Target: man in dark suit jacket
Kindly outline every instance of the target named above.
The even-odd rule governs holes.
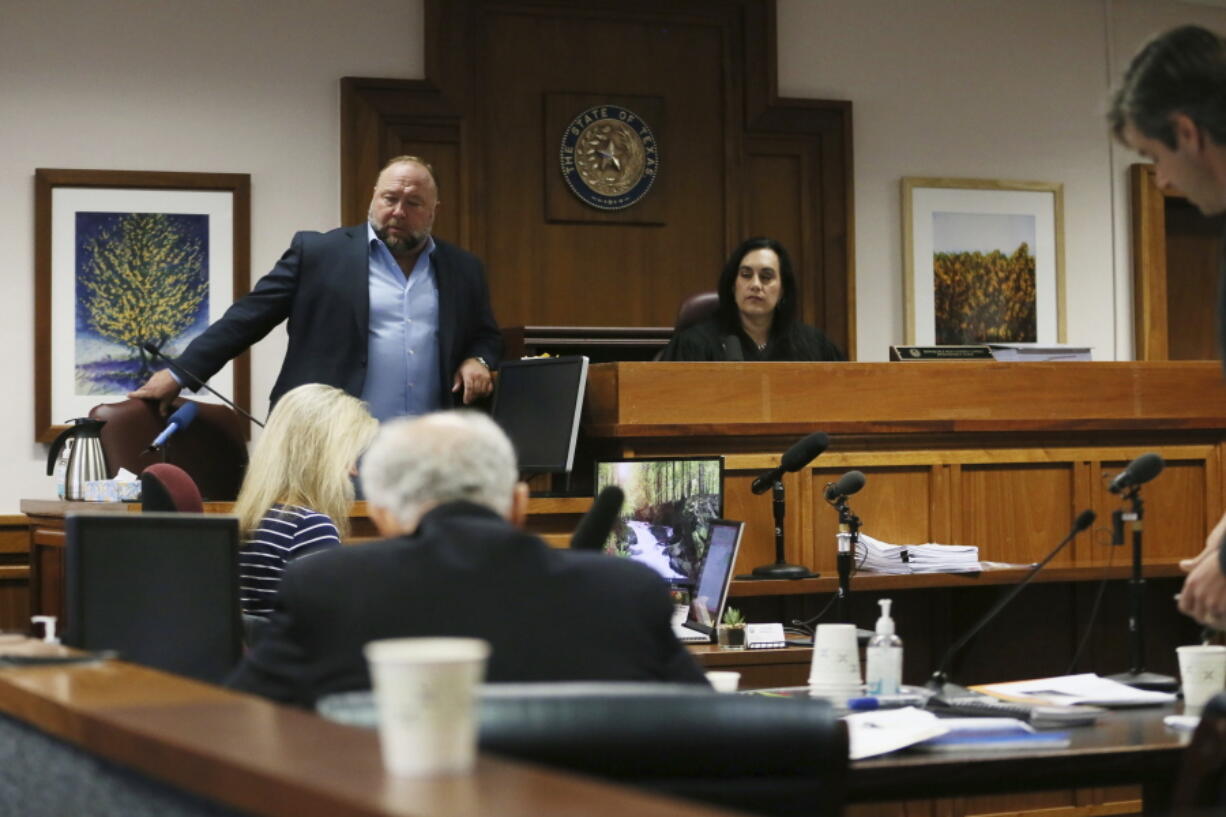
[[[460,410],[395,421],[386,426],[364,459],[361,471],[373,520],[388,540],[322,552],[292,563],[284,575],[269,626],[228,681],[231,686],[284,702],[310,706],[319,696],[371,686],[362,647],[371,640],[415,636],[462,636],[483,638],[491,643],[487,681],[610,680],[669,680],[705,684],[705,676],[671,630],[672,604],[663,579],[644,565],[598,553],[559,550],[518,529],[526,514],[527,490],[517,479],[515,454],[504,433],[486,416]]]
[[[304,383],[321,382],[368,400],[379,419],[451,406],[457,392],[466,405],[493,389],[489,371],[501,354],[501,336],[491,310],[483,266],[475,256],[430,235],[438,204],[437,187],[430,166],[415,157],[404,156],[391,160],[380,175],[373,192],[368,224],[341,228],[325,233],[299,232],[275,267],[188,346],[178,360],[181,372],[161,371],[129,396],[158,399],[166,409],[184,384],[198,389],[191,377],[208,378],[284,320],[290,339],[283,364],[269,399],[274,403],[286,391]],[[416,308],[438,328],[406,342],[398,333],[410,332]],[[412,386],[417,347],[437,361],[420,364],[421,379],[432,382]],[[400,289],[405,289],[410,320],[404,321]],[[420,390],[416,403],[409,392]],[[380,384],[380,376],[394,382]]]

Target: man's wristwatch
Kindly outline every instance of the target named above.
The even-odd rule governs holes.
[[[472,358],[488,370],[492,370],[490,364],[486,361],[484,357],[480,356],[475,356]]]

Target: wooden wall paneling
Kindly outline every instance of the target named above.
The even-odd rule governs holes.
[[[808,228],[813,251],[806,249],[817,261],[814,280],[803,281],[806,295],[821,311],[810,317],[853,361],[856,357],[854,248],[852,118],[851,102],[779,97],[777,78],[777,26],[775,2],[752,3],[744,19],[746,65],[758,69],[745,71],[746,131],[752,135],[799,135],[809,142],[816,161],[816,175],[809,197],[817,206]]]
[[[483,12],[480,69],[485,135],[484,152],[485,198],[499,208],[486,223],[487,259],[493,268],[500,259],[512,259],[518,270],[501,269],[490,287],[502,322],[603,326],[612,317],[624,325],[665,325],[671,322],[682,297],[714,285],[723,261],[725,156],[729,138],[727,108],[740,102],[728,96],[730,68],[720,27],[703,20],[662,14],[616,13],[588,8],[501,8],[493,3]],[[545,94],[563,92],[617,104],[620,97],[658,97],[665,113],[651,123],[660,141],[660,173],[648,196],[663,207],[663,226],[619,223],[623,211],[606,215],[585,206],[583,222],[546,223],[543,185],[558,175],[557,150],[567,119],[546,124],[542,115]]]
[[[23,514],[0,516],[0,631],[13,632],[26,632],[29,625],[29,547],[28,518]]]
[[[1075,514],[1072,508],[1072,469],[1068,463],[1025,464],[963,466],[963,496],[959,511],[964,523],[963,540],[956,544],[978,545],[981,560],[1026,564],[1042,557],[1067,533],[1068,524]],[[1057,556],[1051,563],[1055,566],[1071,563],[1071,555],[1066,552]]]
[[[772,563],[776,560],[773,533],[773,513],[770,493],[754,496],[750,489],[751,482],[761,471],[745,472],[735,472],[726,468],[724,484],[724,514],[726,518],[745,522],[745,528],[735,570],[736,575],[747,574],[756,566]],[[799,526],[794,510],[796,506],[792,497],[796,492],[796,475],[788,475],[785,479],[785,489],[789,497],[789,519],[785,529],[785,544],[792,553]]]
[[[713,287],[726,253],[750,231],[784,230],[799,261],[806,316],[846,350],[852,334],[850,192],[850,104],[779,99],[774,91],[774,4],[768,0],[677,0],[666,5],[646,0],[449,0],[427,0],[425,7],[426,79],[412,82],[348,79],[342,85],[342,207],[346,223],[360,221],[366,211],[372,174],[389,154],[411,149],[446,157],[442,185],[438,232],[485,258],[496,316],[502,324],[623,326],[670,325],[681,297]],[[661,99],[661,171],[645,209],[663,207],[663,216],[650,224],[622,223],[593,209],[574,221],[550,220],[545,211],[544,190],[561,172],[548,159],[562,132],[546,119],[546,101],[559,95]],[[769,191],[749,184],[745,140],[754,139],[760,156],[792,157],[804,166],[790,183],[796,207],[771,210]],[[765,175],[782,178],[777,167]]]
[[[1216,309],[1211,306],[1215,301],[1221,260],[1223,228],[1226,222],[1221,216],[1207,218],[1191,202],[1180,196],[1164,196],[1166,252],[1166,323],[1169,328],[1168,343],[1169,358],[1173,360],[1219,359],[1216,327]]]
[[[439,185],[441,205],[436,218],[435,233],[444,239],[467,246],[472,238],[466,216],[465,180],[463,176],[461,119],[438,90],[429,82],[417,80],[393,80],[347,77],[341,80],[341,119],[346,124],[341,133],[341,216],[343,224],[359,224],[366,220],[373,185],[380,169],[393,156],[408,154],[420,156],[431,163]]]
[[[1169,360],[1168,346],[1165,227],[1164,196],[1155,183],[1153,166],[1149,164],[1133,164],[1129,170],[1132,216],[1133,292],[1135,360]]]

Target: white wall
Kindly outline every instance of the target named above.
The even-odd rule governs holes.
[[[45,448],[32,441],[33,171],[36,167],[242,172],[252,175],[252,272],[258,276],[279,256],[295,229],[336,227],[339,217],[339,77],[350,75],[415,78],[423,76],[421,0],[157,0],[0,0],[0,244],[6,251],[0,270],[0,333],[11,397],[0,409],[0,514],[17,512],[20,497],[51,495],[51,481],[43,475]],[[1140,43],[1150,34],[1181,22],[1200,22],[1226,32],[1226,10],[1172,0],[779,0],[779,83],[783,95],[851,99],[854,107],[855,197],[858,343],[861,360],[880,360],[903,335],[899,179],[904,176],[1011,178],[1064,182],[1069,341],[1093,345],[1098,359],[1127,359],[1132,355],[1126,166],[1134,158],[1111,144],[1102,117],[1109,88]],[[262,414],[284,348],[279,330],[255,348],[253,366],[253,409]]]
[[[259,276],[280,256],[295,229],[329,229],[339,223],[339,79],[346,75],[420,79],[423,73],[421,0],[125,0],[0,0],[0,245],[6,249],[0,268],[0,341],[9,396],[0,409],[0,514],[17,512],[20,497],[53,495],[52,482],[44,473],[46,448],[33,442],[33,172],[36,167],[250,173],[252,182],[252,275]],[[253,363],[253,410],[261,416],[284,349],[284,333],[278,329],[255,349]]]
[[[904,341],[900,179],[907,176],[1012,179],[1063,183],[1068,341],[1094,347],[1095,360],[1130,359],[1133,355],[1127,166],[1138,157],[1112,143],[1104,118],[1109,94],[1134,52],[1151,35],[1181,23],[1196,22],[1226,33],[1226,10],[1170,0],[778,0],[779,92],[786,96],[850,99],[853,103],[858,359],[885,360],[889,345]]]

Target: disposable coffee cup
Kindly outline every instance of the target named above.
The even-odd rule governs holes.
[[[842,691],[859,686],[862,682],[856,626],[851,624],[819,624],[816,630],[808,684],[812,687]]]
[[[406,638],[369,642],[364,649],[371,673],[378,716],[378,728],[384,766],[389,773],[406,776],[419,776],[467,772],[471,770],[475,760],[477,729],[474,702],[475,691],[483,678],[490,647],[484,640],[461,638]]]
[[[705,673],[707,679],[716,692],[723,693],[734,693],[738,690],[741,673],[736,671],[709,671]]]
[[[1180,669],[1185,714],[1199,715],[1210,698],[1226,689],[1226,646],[1213,645],[1178,646],[1177,653]]]

